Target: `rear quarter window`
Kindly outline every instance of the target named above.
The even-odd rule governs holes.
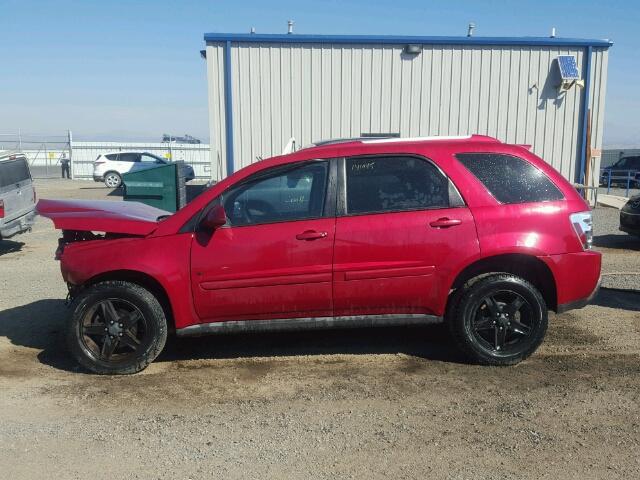
[[[20,158],[13,160],[0,162],[0,188],[2,188],[32,179],[31,178],[29,170],[26,160],[22,158]]]
[[[456,155],[457,159],[477,178],[498,201],[504,204],[515,204],[520,203],[554,201],[561,200],[565,197],[560,190],[554,185],[544,172],[525,160],[512,155],[491,153],[465,153]]]

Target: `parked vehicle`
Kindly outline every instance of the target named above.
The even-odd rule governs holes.
[[[619,159],[617,162],[610,166],[601,170],[600,185],[605,186],[609,185],[609,177],[611,177],[611,185],[622,185],[626,186],[629,181],[629,188],[638,188],[640,184],[640,161],[640,156],[628,156]]]
[[[122,184],[122,175],[129,172],[142,170],[170,163],[170,161],[153,154],[146,152],[114,152],[114,153],[99,154],[94,162],[93,179],[97,182],[104,182],[107,187],[112,188],[119,188]],[[185,181],[190,181],[195,178],[194,169],[189,165],[183,164],[183,173],[185,177]]]
[[[144,369],[162,350],[169,330],[180,336],[262,330],[448,323],[456,343],[475,363],[510,366],[530,356],[544,339],[550,310],[561,312],[586,305],[599,285],[601,254],[591,250],[591,213],[585,201],[561,175],[527,149],[482,136],[456,138],[354,140],[322,144],[252,164],[216,184],[174,215],[137,203],[40,200],[37,211],[52,220],[63,235],[56,253],[75,308],[69,324],[68,343],[77,360],[92,372],[108,374],[133,373]]]
[[[36,193],[32,181],[27,158],[21,153],[0,152],[0,240],[9,238],[15,235],[29,231],[34,223],[36,214],[35,209]]]
[[[622,207],[620,214],[620,224],[619,229],[624,232],[628,233],[635,236],[640,237],[640,195],[637,195],[630,198],[628,202]]]

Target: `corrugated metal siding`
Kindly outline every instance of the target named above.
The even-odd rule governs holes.
[[[224,45],[207,45],[206,50],[208,87],[209,109],[210,148],[211,168],[211,175],[213,179],[220,179],[226,177],[226,169],[225,165],[226,153],[225,124],[224,95]],[[235,91],[235,95],[239,95],[239,91]]]
[[[606,90],[608,61],[608,50],[600,48],[594,48],[591,61],[591,79],[592,79],[589,105],[591,109],[591,147],[598,151],[602,149],[604,122],[604,114]],[[592,175],[588,182],[591,186],[597,186],[599,179],[599,172],[602,158],[597,155],[592,163]]]
[[[468,46],[424,45],[421,54],[414,56],[403,55],[402,45],[359,45],[244,43],[233,43],[232,48],[232,70],[235,164],[237,169],[261,158],[279,154],[291,136],[301,145],[329,138],[358,136],[364,133],[398,133],[402,136],[436,135],[487,134],[507,142],[532,144],[534,152],[541,156],[573,181],[579,165],[582,92],[578,87],[558,95],[558,73],[553,61],[559,54],[575,54],[582,69],[584,49],[531,46]],[[594,49],[592,68],[593,142],[596,147],[601,144],[604,91],[606,80],[606,49]],[[225,112],[215,105],[211,109],[212,145],[219,138]],[[210,96],[216,92],[210,81]]]

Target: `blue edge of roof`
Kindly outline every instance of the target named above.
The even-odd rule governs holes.
[[[356,35],[319,35],[297,34],[249,34],[227,33],[204,33],[204,42],[224,42],[228,41],[237,42],[288,43],[329,43],[360,44],[400,44],[463,45],[494,45],[551,46],[600,47],[608,48],[614,44],[610,40],[549,37],[470,37],[448,36],[394,36],[386,35],[378,36]]]

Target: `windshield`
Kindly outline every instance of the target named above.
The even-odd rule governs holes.
[[[13,160],[0,162],[0,188],[2,188],[31,179],[31,178],[27,162],[24,158],[20,158]]]

